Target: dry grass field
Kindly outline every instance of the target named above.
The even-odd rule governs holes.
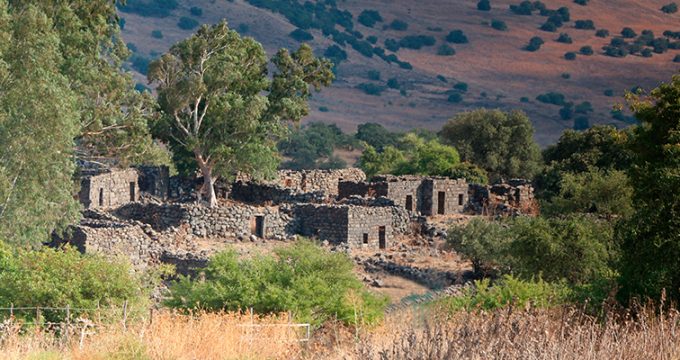
[[[390,314],[380,327],[368,329],[357,329],[331,323],[314,332],[310,343],[294,341],[304,335],[279,326],[260,327],[253,331],[240,325],[252,323],[249,315],[229,314],[204,314],[192,317],[161,313],[155,317],[153,323],[134,324],[123,330],[120,324],[99,328],[81,340],[77,330],[68,341],[36,330],[20,336],[17,332],[4,332],[0,339],[0,358],[5,359],[85,360],[96,359],[175,359],[183,360],[242,359],[389,359],[429,360],[450,359],[624,359],[630,360],[675,359],[680,358],[680,314],[676,311],[661,311],[652,308],[642,309],[636,317],[626,313],[594,318],[572,307],[548,310],[524,309],[505,309],[493,312],[457,313],[453,315],[430,309],[424,309]],[[254,323],[262,325],[286,324],[285,318],[264,317],[253,319]]]

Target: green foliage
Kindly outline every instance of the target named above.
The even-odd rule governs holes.
[[[456,92],[449,94],[447,101],[450,103],[459,103],[463,101],[463,97],[460,93]]]
[[[680,63],[680,54],[679,54],[675,56],[673,60],[674,63]]]
[[[458,82],[453,86],[453,90],[454,89],[461,92],[467,92],[469,87],[468,88],[468,84],[464,82]]]
[[[588,56],[593,55],[594,52],[591,46],[584,46],[580,48],[579,52],[580,54]]]
[[[194,6],[190,8],[190,12],[192,16],[201,17],[203,13],[203,9],[199,7],[195,6]]]
[[[405,162],[405,157],[403,152],[391,145],[384,147],[382,151],[377,151],[372,145],[367,145],[359,160],[359,166],[366,174],[368,178],[380,174],[388,174],[393,173],[395,169]]]
[[[365,10],[360,13],[360,14],[357,19],[358,22],[363,25],[368,27],[372,27],[378,22],[382,22],[383,20],[380,14],[377,10]]]
[[[598,37],[605,38],[609,36],[609,31],[606,29],[598,29],[595,35]]]
[[[540,165],[540,151],[533,139],[534,131],[530,121],[524,113],[517,111],[507,113],[499,110],[477,110],[470,112],[461,113],[446,123],[439,134],[445,144],[453,146],[459,151],[462,160],[476,164],[487,171],[491,181],[496,181],[502,178],[531,178],[538,172]]]
[[[505,275],[491,285],[490,279],[476,280],[473,288],[466,288],[461,296],[449,297],[436,301],[433,306],[450,312],[465,311],[491,311],[508,307],[525,308],[529,305],[535,308],[549,308],[565,304],[573,298],[573,292],[564,282],[550,283],[541,279],[521,280],[510,275]]]
[[[371,80],[378,81],[381,79],[381,75],[380,71],[376,70],[369,70],[367,73],[367,78]]]
[[[680,109],[677,105],[680,98],[680,75],[675,75],[669,83],[664,83],[647,95],[627,94],[631,109],[642,124],[635,128],[631,146],[634,152],[633,165],[627,170],[632,184],[636,184],[633,195],[635,214],[619,229],[618,236],[622,240],[623,256],[623,264],[621,272],[622,299],[628,300],[630,296],[648,296],[657,299],[665,288],[670,300],[677,301],[680,297],[680,267],[678,261],[680,256],[680,198],[678,190],[680,186],[680,152],[678,136],[680,132]]]
[[[133,13],[147,17],[156,17],[163,18],[171,15],[172,11],[176,9],[179,5],[177,0],[127,0],[124,2],[118,2],[119,9],[123,12]]]
[[[59,250],[45,248],[34,251],[19,250],[14,253],[0,243],[0,303],[13,304],[17,307],[62,307],[71,306],[73,317],[94,312],[83,311],[78,309],[95,309],[99,307],[116,306],[121,307],[126,300],[130,302],[131,309],[138,305],[142,305],[147,299],[140,279],[132,275],[129,265],[119,262],[111,262],[106,259],[89,255],[81,255],[77,250],[70,248]],[[65,312],[44,311],[42,315],[49,321],[62,321],[65,317]],[[17,312],[18,316],[24,316],[28,321],[35,316],[35,312]]]
[[[392,21],[389,26],[392,30],[400,31],[404,31],[408,29],[408,23],[404,21],[397,19],[396,19]]]
[[[313,40],[314,38],[312,34],[304,30],[300,29],[296,29],[290,33],[289,36],[295,40],[301,42],[305,42]]]
[[[384,42],[385,48],[393,52],[395,52],[399,50],[401,46],[400,47],[399,41],[398,41],[394,39],[386,39]]]
[[[355,143],[352,138],[345,134],[335,125],[329,125],[317,122],[313,122],[295,131],[287,138],[278,143],[278,148],[282,155],[292,159],[282,164],[282,167],[296,170],[340,167],[343,168],[347,165],[333,158],[333,153],[336,148],[341,147],[352,147]],[[323,110],[320,108],[322,112],[328,111],[328,109]]]
[[[338,65],[343,61],[347,60],[348,56],[346,52],[340,47],[336,45],[332,45],[326,49],[323,55],[325,57],[333,62],[336,66]]]
[[[355,136],[356,139],[362,141],[375,148],[378,152],[382,152],[387,146],[394,146],[397,144],[400,134],[391,132],[384,128],[381,124],[373,123],[366,123],[358,125],[357,132]]]
[[[417,50],[423,48],[421,47],[433,46],[436,42],[435,38],[431,36],[427,35],[409,35],[399,40],[399,46],[403,48],[413,49]]]
[[[573,42],[571,37],[569,34],[565,33],[561,33],[556,41],[562,43],[570,44]]]
[[[628,27],[624,27],[621,32],[622,37],[630,39],[631,38],[635,38],[637,35],[635,31],[632,28]]]
[[[507,235],[506,230],[499,222],[489,221],[480,217],[473,219],[464,226],[455,226],[449,229],[447,240],[449,245],[459,254],[472,263],[475,273],[486,276],[492,274],[498,269],[508,265],[509,260],[504,258],[510,244],[510,239]],[[502,269],[506,271],[509,269]]]
[[[575,60],[577,56],[575,52],[568,52],[564,54],[564,58],[567,60],[571,61]]]
[[[493,19],[491,22],[491,27],[496,30],[503,31],[507,31],[508,29],[507,25],[504,21],[496,19]]]
[[[573,129],[578,131],[585,130],[589,128],[590,128],[590,122],[588,117],[586,116],[579,116],[574,119],[574,122]]]
[[[614,96],[614,92],[613,89],[607,89],[604,91],[604,95],[610,97]]]
[[[456,52],[455,49],[450,46],[446,44],[442,44],[437,50],[437,55],[442,56],[451,56],[455,55]]]
[[[576,20],[574,25],[576,29],[589,30],[595,30],[595,26],[593,21],[591,20]]]
[[[632,213],[632,195],[633,189],[624,171],[612,170],[607,172],[600,170],[591,170],[586,172],[572,173],[562,173],[559,185],[559,192],[548,202],[542,204],[543,213],[556,216],[561,214],[578,213],[591,213],[610,218],[617,216],[628,218]]]
[[[566,100],[564,95],[558,92],[547,92],[549,93],[542,94],[537,96],[536,99],[537,100],[543,103],[555,105],[562,106],[566,104]]]
[[[296,122],[309,113],[308,99],[314,90],[329,85],[333,78],[331,61],[315,58],[310,46],[304,45],[292,53],[282,48],[271,60],[275,70],[272,80],[268,76],[266,55],[261,45],[251,38],[243,38],[223,21],[213,26],[204,25],[191,37],[176,44],[158,60],[151,64],[148,76],[150,82],[157,83],[158,102],[165,115],[155,124],[158,136],[169,142],[175,154],[185,161],[190,157],[203,176],[205,198],[211,206],[215,205],[214,182],[219,177],[229,177],[242,170],[258,178],[272,174],[277,167],[278,157],[275,146],[279,136],[285,133],[287,121]]]
[[[177,25],[180,29],[187,30],[192,30],[199,26],[199,22],[196,20],[189,17],[180,17],[179,21],[178,21]]]
[[[661,11],[668,14],[673,14],[677,12],[678,10],[678,5],[675,3],[670,3],[661,7]]]
[[[488,175],[486,171],[480,167],[468,162],[462,162],[457,165],[455,165],[451,171],[447,176],[457,179],[466,179],[469,183],[480,184],[488,184]]]
[[[588,4],[589,0],[574,0],[574,4],[575,3],[579,5],[586,6]]]
[[[349,324],[374,324],[382,318],[387,299],[367,291],[353,273],[354,263],[343,253],[329,253],[310,242],[300,241],[292,245],[275,249],[275,255],[259,255],[249,259],[239,259],[235,251],[227,251],[219,253],[212,258],[205,270],[205,280],[195,280],[183,278],[171,286],[171,298],[166,302],[169,306],[186,309],[199,309],[216,311],[227,310],[235,311],[251,307],[258,313],[274,313],[290,311],[297,320],[319,325],[325,321],[335,317]]]
[[[163,38],[163,34],[161,30],[154,30],[151,32],[151,36],[156,39],[161,39]]]
[[[465,44],[469,42],[468,38],[467,37],[462,30],[458,29],[449,32],[449,33],[446,37],[446,41],[451,43],[460,44]]]
[[[516,5],[512,5],[512,3],[509,7],[512,12],[518,15],[528,15],[528,16],[532,15],[532,12],[538,9],[533,2],[526,0],[525,0]]]
[[[477,9],[481,11],[490,11],[491,9],[491,5],[489,0],[480,0],[477,5]]]
[[[375,96],[379,96],[386,90],[386,86],[379,85],[372,83],[361,83],[356,86],[356,88],[362,90],[365,94]]]
[[[525,50],[532,52],[534,52],[540,49],[541,45],[545,44],[544,43],[543,39],[537,36],[531,38],[528,44],[525,48]]]
[[[567,80],[571,78],[571,74],[569,73],[562,73],[561,76],[563,79]]]

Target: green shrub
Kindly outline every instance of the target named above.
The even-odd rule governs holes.
[[[468,84],[464,82],[457,82],[453,87],[453,89],[462,92],[467,92],[469,87],[468,88]]]
[[[509,7],[512,12],[518,15],[532,15],[533,10],[537,10],[532,2],[527,0],[525,0],[516,5],[510,5]]]
[[[128,264],[89,255],[82,255],[75,249],[68,247],[62,250],[44,248],[36,251],[20,250],[13,252],[0,242],[0,303],[7,305],[12,304],[16,307],[71,307],[73,319],[83,313],[93,315],[95,311],[83,310],[111,306],[122,306],[126,300],[137,309],[137,305],[143,305],[146,299],[141,280],[132,275]],[[65,318],[66,312],[46,311],[41,314],[48,321],[60,321]],[[28,319],[34,319],[35,311],[23,313],[18,311],[16,316]]]
[[[385,48],[393,52],[395,52],[399,50],[400,48],[399,41],[398,41],[394,39],[386,39],[384,42]]]
[[[680,54],[679,54],[675,56],[673,60],[674,63],[680,63]]]
[[[499,222],[489,221],[479,217],[473,219],[467,224],[463,226],[456,226],[449,229],[447,240],[448,244],[459,254],[464,258],[472,262],[474,272],[480,275],[487,275],[494,272],[499,268],[503,271],[509,270],[507,267],[509,260],[504,257],[508,250],[511,240],[507,235],[506,231]]]
[[[574,0],[574,4],[575,3],[579,5],[586,6],[588,4],[589,0]]]
[[[529,44],[525,47],[525,50],[532,52],[534,52],[540,49],[541,45],[545,44],[544,43],[543,39],[537,36],[530,38]]]
[[[520,100],[520,102],[525,103],[529,103],[529,101],[530,101],[528,97],[521,97]]]
[[[392,21],[389,26],[392,30],[400,31],[404,31],[408,29],[408,23],[404,21],[397,19],[396,19]]]
[[[371,80],[379,81],[381,79],[381,75],[380,71],[376,70],[369,70],[367,73],[367,78]]]
[[[590,126],[589,118],[585,116],[579,116],[581,117],[577,117],[574,121],[573,129],[576,130],[585,130],[589,128]]]
[[[507,25],[504,21],[496,19],[493,19],[491,22],[491,27],[494,29],[501,31],[507,31],[508,29]]]
[[[449,33],[445,38],[447,42],[458,44],[465,44],[469,42],[468,38],[467,37],[462,30],[457,29],[449,32]]]
[[[197,27],[199,26],[199,22],[191,18],[187,17],[180,17],[179,21],[177,25],[180,29],[187,30],[192,30]]]
[[[564,120],[571,120],[574,114],[573,104],[571,103],[567,103],[559,110],[559,114],[561,119]]]
[[[580,54],[588,56],[593,55],[594,52],[591,46],[584,46],[580,48],[579,52]]]
[[[489,279],[475,281],[473,288],[466,288],[461,296],[446,297],[433,303],[434,308],[450,312],[465,311],[490,311],[508,307],[525,308],[529,305],[539,308],[548,308],[565,304],[573,299],[573,292],[564,282],[550,283],[541,279],[521,280],[510,275],[506,275],[499,280],[495,281],[492,286]]]
[[[453,168],[448,177],[456,179],[460,179],[462,178],[466,179],[468,183],[481,184],[488,184],[488,175],[486,171],[480,167],[471,163],[467,162],[461,162]]]
[[[565,97],[563,94],[556,92],[550,92],[548,93],[542,94],[537,96],[536,99],[537,100],[544,103],[562,106],[566,104]]]
[[[450,46],[446,44],[442,44],[437,50],[437,55],[442,56],[451,56],[455,55],[456,52],[455,49]]]
[[[571,78],[571,74],[569,73],[562,73],[561,76],[563,79],[567,79],[567,80]]]
[[[558,27],[552,22],[548,21],[541,26],[540,29],[547,32],[556,32]]]
[[[583,102],[582,102],[575,107],[575,113],[586,114],[594,111],[591,103],[587,101]]]
[[[637,35],[635,31],[632,28],[628,27],[624,27],[621,32],[622,37],[625,38],[635,38]]]
[[[400,88],[400,84],[397,78],[389,78],[387,82],[387,87],[393,89],[398,89]]]
[[[477,9],[481,11],[490,11],[491,9],[491,5],[489,0],[480,0],[477,5]]]
[[[678,5],[675,3],[669,3],[669,4],[662,6],[661,11],[668,14],[672,14],[677,12],[678,10]]]
[[[296,29],[290,33],[289,36],[295,40],[300,42],[304,42],[313,40],[314,38],[312,34],[304,30],[300,29]]]
[[[325,57],[332,61],[336,65],[338,65],[343,61],[347,60],[348,56],[346,52],[343,49],[336,45],[332,45],[326,49],[323,55]]]
[[[144,75],[146,75],[148,71],[148,67],[151,61],[152,60],[148,58],[141,55],[135,54],[134,54],[127,60],[130,62],[130,66],[135,70]]]
[[[357,19],[358,22],[363,25],[367,27],[372,27],[378,22],[382,22],[383,20],[380,14],[377,10],[365,10],[360,13],[360,14]]]
[[[380,96],[385,89],[385,87],[371,83],[361,83],[355,87],[361,90],[365,93],[365,94],[375,96]]]
[[[436,43],[436,39],[434,37],[427,35],[410,35],[401,39],[399,42],[400,47],[411,49],[420,49],[426,46],[432,46]]]
[[[161,39],[163,38],[163,34],[161,30],[153,30],[151,33],[152,38]]]
[[[566,54],[565,52],[564,58],[571,61],[576,59],[576,53],[574,52],[567,52]]]
[[[319,325],[325,321],[334,317],[346,323],[373,324],[382,318],[387,299],[367,291],[354,273],[354,263],[345,254],[328,252],[308,241],[299,241],[290,246],[276,248],[273,255],[260,255],[247,259],[239,259],[235,251],[227,251],[216,254],[209,262],[205,270],[205,280],[193,280],[187,277],[182,278],[171,286],[171,297],[167,302],[168,306],[186,309],[198,309],[215,311],[226,310],[235,311],[251,307],[258,313],[276,313],[290,311],[297,320]]]
[[[573,42],[572,39],[569,34],[565,33],[561,33],[556,41],[562,43],[570,44]]]
[[[606,29],[598,29],[595,35],[598,37],[605,38],[609,36],[609,31]]]
[[[319,111],[324,113],[329,112],[329,108],[325,106],[322,106],[318,108]]]
[[[595,26],[593,21],[591,20],[576,20],[575,23],[575,27],[576,29],[589,30],[595,30]]]
[[[459,93],[453,93],[448,96],[447,101],[451,103],[459,103],[463,101],[463,98],[461,94]]]
[[[604,91],[604,95],[610,97],[614,96],[614,91],[611,89],[607,89]]]
[[[356,40],[358,41],[352,41],[351,45],[353,49],[360,53],[366,57],[373,57],[373,48],[371,44],[369,42],[365,41],[360,41]]]
[[[251,30],[250,29],[249,25],[245,23],[242,23],[237,26],[237,32],[242,35],[247,33]]]
[[[199,7],[194,6],[190,8],[190,14],[194,16],[198,17],[202,16],[203,12],[203,9]]]

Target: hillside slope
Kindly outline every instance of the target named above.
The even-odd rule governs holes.
[[[627,118],[613,119],[611,112],[612,106],[623,101],[623,92],[636,86],[648,89],[667,79],[680,68],[680,50],[664,47],[680,47],[680,40],[662,35],[666,31],[680,32],[680,13],[667,14],[659,10],[670,0],[591,0],[585,6],[569,1],[545,0],[546,9],[569,8],[569,19],[553,33],[539,29],[550,17],[541,15],[538,9],[531,15],[520,15],[510,10],[510,5],[520,4],[519,0],[491,0],[491,11],[477,10],[477,0],[429,0],[416,2],[403,0],[344,0],[333,6],[331,1],[320,2],[328,9],[348,10],[353,16],[353,31],[361,32],[364,41],[373,35],[377,41],[372,47],[385,48],[385,39],[402,39],[410,34],[434,38],[435,44],[418,50],[402,48],[394,52],[400,61],[410,63],[412,70],[404,69],[394,62],[389,63],[377,56],[367,57],[346,44],[343,48],[349,57],[337,67],[338,78],[333,85],[314,97],[312,104],[313,112],[305,121],[335,122],[346,130],[352,130],[362,122],[379,122],[390,128],[403,130],[418,127],[437,129],[448,119],[459,112],[479,107],[521,109],[528,113],[537,128],[536,138],[542,145],[554,141],[564,129],[573,127],[577,118],[582,126],[586,118],[590,124],[610,123],[625,127]],[[142,60],[157,56],[174,43],[190,35],[193,30],[182,30],[177,25],[180,17],[190,17],[202,23],[214,23],[225,17],[233,28],[262,42],[270,55],[279,47],[296,47],[299,43],[288,35],[297,28],[284,15],[251,5],[265,6],[284,2],[257,0],[196,0],[178,2],[178,7],[164,17],[145,17],[129,12],[120,12],[125,21],[123,35]],[[636,38],[623,39],[636,54],[623,57],[606,56],[602,48],[620,35],[625,26],[634,30]],[[312,28],[307,30],[315,38],[309,42],[321,56],[335,41],[320,30]],[[560,115],[561,105],[548,104],[535,99],[540,95],[550,92],[560,93],[575,106],[563,110],[564,120]],[[369,28],[356,20],[366,9],[377,10],[382,20]],[[464,44],[448,43],[445,38],[454,29],[461,29],[470,42]],[[645,28],[654,32],[648,43],[634,50],[632,45]],[[545,41],[538,51],[528,51],[524,48],[535,35]],[[576,20],[591,20],[595,28],[587,30],[575,28]],[[455,49],[455,56],[438,55],[439,48],[445,44]],[[396,18],[407,25],[407,30],[396,30],[388,25]],[[595,53],[590,56],[580,54],[578,50],[587,45],[591,46]],[[371,96],[356,86],[367,83],[374,84],[367,91],[381,94]],[[572,43],[556,42],[561,33],[568,33]],[[508,28],[501,32],[489,25],[503,21]],[[595,29],[608,29],[609,37],[597,37]],[[386,86],[389,78],[397,79],[397,89]],[[564,59],[567,52],[578,53],[575,60]],[[656,46],[659,53],[652,52],[654,38],[659,39]],[[339,24],[336,29],[345,32]]]

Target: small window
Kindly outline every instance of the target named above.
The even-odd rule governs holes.
[[[464,194],[459,194],[458,199],[458,205],[461,206],[464,204]]]
[[[104,205],[104,190],[105,189],[101,188],[99,190],[99,207],[103,207]]]
[[[406,210],[411,211],[413,211],[413,196],[411,195],[407,195],[405,204]]]
[[[369,235],[368,233],[364,233],[363,236],[363,244],[368,244]]]
[[[130,202],[135,202],[136,200],[136,184],[135,182],[131,182],[129,183],[130,193]]]

